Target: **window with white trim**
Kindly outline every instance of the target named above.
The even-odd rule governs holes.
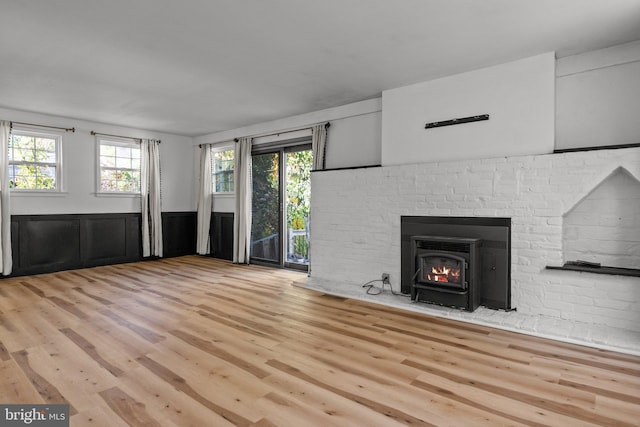
[[[36,191],[61,192],[61,135],[13,129],[8,144],[9,186],[14,191]]]
[[[225,148],[215,149],[212,154],[212,163],[213,183],[214,193],[234,193],[234,167],[235,149],[226,147]]]
[[[106,139],[100,138],[98,144],[98,159],[99,169],[98,184],[98,193],[107,194],[140,194],[141,163],[141,148],[139,142],[131,141],[123,141],[112,139]]]

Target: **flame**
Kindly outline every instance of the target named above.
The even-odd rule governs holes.
[[[451,270],[450,268],[443,266],[438,266],[436,267],[432,267],[432,273],[438,275],[449,275]]]
[[[460,279],[460,269],[453,269],[449,267],[443,266],[436,266],[431,268],[431,274],[427,274],[427,279],[431,281],[448,283],[449,282],[455,283],[459,283]]]

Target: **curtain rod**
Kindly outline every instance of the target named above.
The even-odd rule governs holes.
[[[11,121],[10,124],[11,128],[14,124],[19,125],[29,126],[36,127],[40,127],[52,129],[56,129],[63,130],[67,132],[75,132],[75,127],[69,128],[54,126],[30,123],[23,122],[19,122]]]
[[[263,134],[258,134],[250,136],[247,137],[251,138],[255,138],[271,136],[278,136],[282,134],[291,133],[309,129],[313,129],[312,128],[317,125],[312,125],[308,126],[281,131]],[[330,122],[326,122],[324,125],[326,129],[330,127]],[[238,141],[238,137],[233,140]]]
[[[142,138],[131,137],[127,136],[116,135],[112,134],[100,133],[92,130],[90,135],[99,136],[107,136],[119,138],[130,139],[141,142]],[[158,143],[161,143],[161,140],[158,140]]]
[[[198,147],[201,148],[204,146],[209,145],[221,145],[226,143],[237,142],[239,138],[235,138],[231,140],[220,141],[211,143],[204,143],[198,144]]]
[[[297,132],[303,130],[311,129],[314,125],[297,128],[281,131],[271,133],[251,135],[246,138],[255,138],[271,136],[278,136],[282,134]],[[227,141],[221,141],[210,143],[198,144],[199,149],[204,145],[222,144],[226,142],[232,142],[229,140]],[[326,122],[324,125],[326,129],[330,127],[330,122]],[[240,138],[234,138],[233,141],[238,142]]]

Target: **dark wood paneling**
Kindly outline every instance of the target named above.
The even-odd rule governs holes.
[[[165,257],[171,257],[195,254],[196,242],[197,214],[194,212],[162,212],[163,232],[163,252]]]
[[[20,215],[12,216],[12,224],[13,276],[44,273],[79,268],[136,261],[141,260],[140,237],[140,214],[130,213],[118,213],[114,214],[71,214],[49,215]]]
[[[210,230],[211,254],[212,257],[228,260],[233,260],[233,233],[234,213],[219,212],[213,212],[211,217]]]
[[[33,217],[21,224],[19,236],[21,249],[19,256],[21,266],[29,266],[37,271],[63,270],[75,267],[80,257],[80,247],[79,218],[65,218],[58,216],[47,216],[45,217]]]
[[[13,276],[36,274],[72,269],[130,262],[142,260],[141,241],[141,215],[137,213],[112,213],[106,214],[17,215],[12,216],[12,228]],[[191,254],[195,254],[196,212],[162,213],[164,257],[170,257]]]
[[[93,261],[107,258],[117,258],[126,256],[126,217],[119,217],[117,218],[97,218],[90,221],[82,221],[84,242],[83,253],[83,257],[89,261]]]
[[[136,261],[141,259],[141,243],[140,236],[141,216],[137,214],[92,214],[80,216],[81,229],[80,233],[81,245],[80,264],[84,267],[113,264]]]
[[[14,221],[14,217],[12,217],[11,228],[11,244],[12,252],[13,268],[12,266],[13,271],[19,270],[21,266],[19,256],[21,246],[20,245],[19,232],[20,230],[18,221]]]

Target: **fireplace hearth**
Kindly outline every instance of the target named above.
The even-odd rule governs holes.
[[[413,276],[411,283],[411,300],[423,301],[441,305],[456,307],[469,311],[474,311],[480,304],[479,281],[479,246],[482,239],[445,237],[437,236],[411,236],[411,243],[412,251],[411,255]]]

